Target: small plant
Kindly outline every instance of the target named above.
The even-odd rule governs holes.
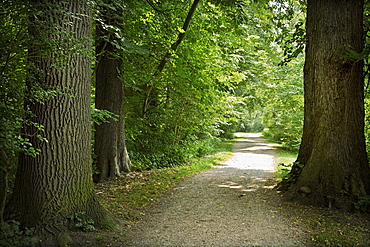
[[[34,233],[34,229],[32,228],[27,228],[27,227],[23,230],[20,229],[20,223],[17,221],[13,220],[8,222],[4,222],[0,224],[0,232],[2,233],[0,236],[0,246],[33,246],[36,244],[36,240],[33,237]]]
[[[356,201],[354,204],[357,213],[370,213],[370,197],[368,194],[367,196],[364,196],[358,197],[357,203]]]
[[[67,216],[67,218],[71,220],[74,223],[75,227],[76,227],[86,232],[88,231],[92,231],[96,230],[94,225],[94,221],[90,219],[87,219],[85,218],[86,212],[77,212],[72,215]]]
[[[291,169],[292,165],[293,164],[289,164],[281,163],[278,165],[278,170],[276,175],[280,178],[282,179],[286,179]]]
[[[302,163],[298,162],[293,162],[293,164],[290,171],[286,176],[284,179],[286,180],[289,185],[289,187],[293,184],[295,183],[302,171],[304,166]]]
[[[290,188],[296,181],[301,173],[304,166],[302,163],[298,162],[293,162],[293,164],[287,164],[289,165],[281,164],[278,165],[284,167],[280,169],[280,175],[278,176],[282,177],[282,181],[280,182],[278,186],[279,190],[285,191],[286,190]]]

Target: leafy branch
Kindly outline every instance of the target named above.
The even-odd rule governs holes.
[[[153,73],[153,77],[157,77],[160,73],[162,73],[164,69],[166,64],[176,51],[179,46],[182,42],[188,29],[189,29],[192,18],[194,15],[197,7],[200,1],[201,0],[194,0],[194,1],[189,11],[182,27],[179,31],[177,39],[171,46],[171,50],[168,51],[162,59],[158,65],[155,72]],[[148,86],[148,88],[144,102],[143,109],[143,116],[147,112],[149,103],[150,95],[152,91],[154,82],[152,81]]]

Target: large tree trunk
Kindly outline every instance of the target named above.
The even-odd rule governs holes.
[[[300,202],[324,206],[335,206],[339,207],[348,206],[352,196],[365,195],[370,192],[370,171],[365,147],[364,126],[363,66],[363,62],[346,57],[346,47],[361,53],[363,46],[363,0],[309,0],[307,8],[307,35],[306,60],[304,70],[305,108],[303,136],[297,160],[300,165],[296,164],[292,170],[300,172],[299,166],[304,165],[298,178],[288,194],[293,199]]]
[[[67,217],[76,213],[85,212],[86,218],[94,220],[96,227],[108,220],[106,212],[97,200],[92,179],[91,156],[90,90],[91,76],[91,60],[86,56],[79,54],[65,54],[66,64],[60,68],[55,66],[56,55],[54,51],[47,55],[43,55],[45,45],[41,40],[36,40],[34,47],[30,47],[30,59],[38,70],[36,76],[29,86],[37,84],[45,88],[57,89],[72,96],[60,94],[41,103],[36,101],[28,102],[30,109],[34,115],[29,119],[37,124],[44,126],[44,131],[40,132],[32,125],[25,125],[23,132],[24,136],[29,139],[33,146],[41,150],[40,154],[34,157],[25,154],[21,155],[15,183],[14,193],[7,208],[8,216],[20,221],[23,225],[36,228],[36,233],[41,236],[45,236],[49,234],[58,235],[66,231],[69,225]],[[57,0],[51,5],[42,1],[34,2],[37,10],[42,10],[43,16],[31,20],[44,20],[42,26],[35,22],[30,28],[30,34],[37,39],[44,35],[59,42],[68,41],[69,37],[74,43],[91,36],[91,10],[85,1],[78,1],[68,0],[60,4]],[[36,133],[43,135],[48,141],[42,141],[36,137]],[[86,50],[90,50],[90,44],[85,39]],[[65,31],[61,35],[57,33],[59,29]],[[56,33],[49,33],[52,29]]]
[[[129,172],[132,166],[129,157],[125,143],[124,112],[124,90],[122,78],[123,72],[123,65],[122,60],[118,56],[121,51],[116,49],[112,43],[115,41],[119,43],[116,39],[115,34],[108,31],[101,24],[97,24],[96,31],[98,42],[96,52],[98,60],[96,71],[96,81],[95,108],[102,110],[107,110],[118,115],[118,122],[110,119],[108,123],[96,124],[94,140],[95,145],[94,148],[97,161],[98,174],[94,175],[95,182],[108,178],[120,176],[120,172]],[[114,14],[118,15],[123,13],[111,13],[112,10],[102,7],[105,12],[104,21],[106,25],[112,25],[117,24],[122,26],[114,20]]]

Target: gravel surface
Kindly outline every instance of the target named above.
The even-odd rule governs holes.
[[[294,223],[294,217],[290,217],[289,209],[284,208],[279,195],[273,189],[276,183],[273,177],[274,165],[274,149],[267,141],[261,138],[256,134],[244,134],[243,139],[239,139],[234,143],[233,157],[221,165],[209,170],[188,178],[179,183],[177,187],[171,190],[158,202],[148,208],[140,221],[129,225],[129,230],[124,234],[127,241],[126,246],[267,246],[308,246],[305,231]]]

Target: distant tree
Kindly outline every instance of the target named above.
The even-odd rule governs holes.
[[[26,73],[27,61],[26,63],[27,45],[29,42],[27,31],[28,17],[27,19],[28,5],[24,1],[16,0],[12,1],[2,1],[0,8],[0,45],[1,49],[0,54],[0,140],[0,186],[1,190],[0,217],[0,224],[3,220],[3,215],[6,202],[12,190],[14,182],[14,178],[17,162],[18,153],[21,149],[25,152],[24,143],[19,136],[22,127],[23,105]]]
[[[360,53],[363,48],[363,0],[355,0],[351,1],[343,0],[334,1],[330,0],[308,0],[307,7],[307,21],[306,26],[307,36],[306,59],[304,69],[304,89],[305,102],[303,135],[298,157],[291,173],[298,178],[294,181],[289,190],[288,196],[292,199],[299,202],[324,206],[348,207],[348,203],[356,196],[363,196],[370,193],[370,169],[365,148],[364,127],[364,96],[363,61],[354,59],[347,55],[349,49]]]
[[[120,176],[120,172],[129,172],[131,169],[131,164],[125,143],[124,112],[124,87],[122,79],[123,73],[123,64],[122,60],[123,44],[122,28],[123,22],[123,4],[116,1],[107,0],[102,2],[98,7],[100,15],[99,21],[96,26],[96,32],[97,42],[96,47],[97,61],[95,87],[95,107],[100,110],[107,110],[117,115],[118,121],[111,119],[104,123],[100,123],[95,125],[94,149],[98,174],[93,175],[95,182],[112,177]]]
[[[29,60],[34,66],[34,73],[30,74],[27,84],[28,94],[40,87],[47,89],[54,93],[53,97],[47,97],[42,101],[29,99],[26,103],[29,115],[23,130],[23,135],[35,149],[41,151],[38,155],[32,156],[21,153],[14,191],[6,212],[8,217],[19,221],[24,226],[35,227],[37,236],[46,237],[51,235],[55,237],[66,232],[70,224],[66,218],[77,213],[85,212],[86,219],[93,220],[96,227],[107,221],[107,214],[96,198],[92,178],[90,147],[91,143],[90,103],[91,59],[85,55],[91,48],[90,39],[92,30],[91,23],[91,7],[84,1],[49,1],[39,0],[32,3],[29,31],[30,35],[34,41],[29,44]],[[58,43],[58,47],[53,46]]]

